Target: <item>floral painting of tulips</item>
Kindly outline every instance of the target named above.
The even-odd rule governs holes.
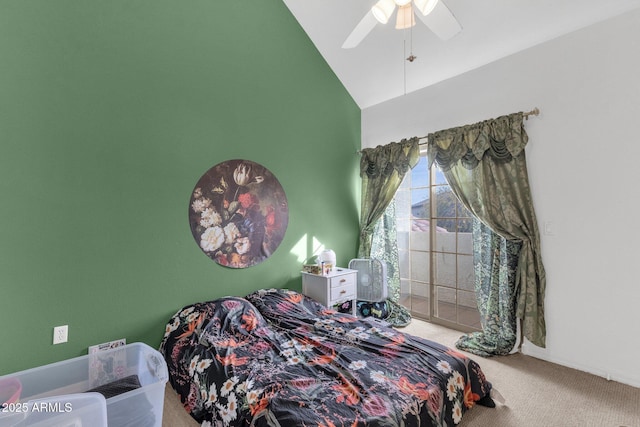
[[[196,185],[191,197],[189,209],[189,218],[192,234],[202,251],[210,258],[221,265],[232,268],[246,268],[260,263],[272,255],[283,240],[288,223],[288,206],[285,193],[279,182],[271,172],[260,164],[247,160],[230,160],[215,165],[202,176]]]

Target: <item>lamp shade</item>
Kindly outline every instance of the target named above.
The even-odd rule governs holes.
[[[438,0],[414,0],[415,5],[418,10],[425,16],[432,12],[438,2]]]
[[[334,251],[330,249],[326,249],[321,252],[317,257],[317,263],[319,264],[324,263],[322,262],[331,264],[331,266],[332,270],[336,268],[336,255]]]
[[[391,16],[395,8],[394,0],[379,0],[372,8],[371,10],[375,18],[382,24],[386,24]]]
[[[415,25],[415,19],[413,10],[411,4],[407,4],[400,7],[398,10],[395,29],[404,29],[409,28]]]

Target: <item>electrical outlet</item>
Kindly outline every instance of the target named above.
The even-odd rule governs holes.
[[[545,221],[544,223],[543,234],[546,235],[552,236],[555,235],[555,226],[553,222],[551,221]]]
[[[62,325],[64,326],[60,326],[54,327],[53,336],[53,344],[59,344],[64,343],[68,341],[68,325]]]

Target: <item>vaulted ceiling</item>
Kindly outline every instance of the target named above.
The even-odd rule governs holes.
[[[640,0],[539,0],[535,1],[515,0],[442,0],[462,26],[462,31],[447,41],[440,40],[417,18],[416,25],[409,30],[395,30],[395,13],[386,25],[378,24],[356,48],[342,49],[341,45],[377,0],[283,0],[332,69],[359,106],[365,108],[448,79],[509,55],[598,22],[640,7]],[[405,60],[411,53],[418,58],[412,62]]]

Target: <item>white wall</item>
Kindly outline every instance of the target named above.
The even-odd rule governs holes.
[[[638,201],[640,180],[640,9],[626,14],[548,42],[434,86],[366,109],[362,113],[362,146],[369,147],[456,126],[473,123],[513,112],[540,108],[541,114],[528,120],[525,125],[530,138],[526,151],[534,202],[541,231],[545,222],[552,222],[553,234],[540,236],[547,275],[546,310],[547,346],[543,349],[526,342],[522,352],[639,387],[640,370],[636,361],[640,350],[640,315],[640,281],[638,271],[640,265]]]

